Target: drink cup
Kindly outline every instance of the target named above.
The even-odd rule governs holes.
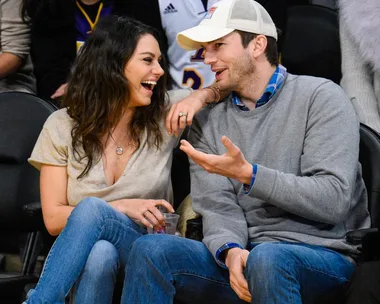
[[[176,232],[176,230],[178,222],[180,215],[176,214],[168,213],[164,213],[163,215],[165,219],[165,223],[166,223],[164,228],[157,230],[156,228],[152,228],[148,227],[147,229],[148,233],[153,234],[170,234],[174,235]]]
[[[176,230],[178,222],[180,215],[173,213],[164,213],[165,223],[166,223],[165,228],[165,233],[174,235],[176,232]]]

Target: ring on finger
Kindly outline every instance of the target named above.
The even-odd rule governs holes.
[[[187,113],[180,111],[182,112],[179,112],[178,116],[181,118],[182,117],[187,117]]]

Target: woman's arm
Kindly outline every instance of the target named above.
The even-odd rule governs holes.
[[[67,175],[67,167],[45,165],[41,165],[40,176],[40,183],[41,201],[44,223],[49,233],[54,236],[58,235],[63,230],[74,207],[68,205],[67,196],[67,184],[68,180]]]
[[[212,86],[200,89],[194,91],[188,96],[182,99],[178,103],[173,104],[166,118],[166,122],[165,126],[169,134],[175,134],[177,137],[179,133],[179,129],[184,129],[187,125],[191,126],[194,115],[199,111],[205,106],[211,103],[218,102],[227,96],[229,92],[220,91],[216,85],[212,85]],[[181,118],[180,113],[186,113],[185,118]]]
[[[68,205],[67,196],[67,185],[68,181],[67,174],[67,167],[54,166],[48,165],[41,165],[40,183],[41,201],[44,221],[46,228],[51,235],[57,235],[63,230],[74,207]],[[110,204],[113,208],[135,220],[140,220],[145,226],[150,227],[160,225],[164,225],[165,221],[161,213],[157,207],[161,206],[170,212],[174,212],[173,207],[167,201],[163,200],[135,199],[122,199],[110,202]]]

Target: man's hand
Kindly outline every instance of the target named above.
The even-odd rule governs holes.
[[[201,109],[205,106],[207,102],[211,102],[214,96],[212,90],[201,89],[195,91],[190,95],[178,102],[173,104],[166,118],[166,128],[169,134],[175,134],[177,137],[179,129],[184,129],[187,125],[191,125],[194,115]],[[180,112],[187,115],[180,116]]]
[[[222,136],[222,142],[228,151],[222,155],[207,154],[196,150],[187,140],[181,140],[181,144],[180,149],[186,153],[193,161],[210,173],[218,174],[229,178],[233,178],[245,184],[250,184],[252,176],[252,166],[245,158],[243,154],[240,150],[227,136]]]
[[[231,288],[235,291],[239,298],[247,302],[251,303],[251,295],[248,288],[248,284],[244,276],[244,271],[249,253],[249,251],[238,248],[229,249],[226,255],[225,263],[229,270],[230,276],[230,282]]]

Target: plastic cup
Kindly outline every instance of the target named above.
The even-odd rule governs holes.
[[[165,228],[164,230],[166,234],[170,234],[174,235],[176,232],[176,230],[178,222],[180,215],[173,213],[164,213],[165,222],[166,222]]]
[[[149,234],[170,234],[174,235],[176,232],[176,230],[178,222],[180,215],[176,214],[168,213],[164,213],[163,215],[165,219],[165,223],[166,223],[165,227],[162,229],[156,230],[158,229],[148,227],[147,230]]]

